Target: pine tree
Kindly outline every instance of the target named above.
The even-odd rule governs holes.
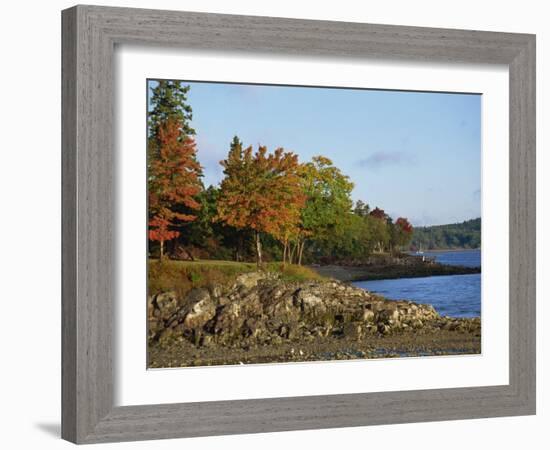
[[[151,89],[150,105],[148,117],[148,137],[156,141],[158,138],[159,128],[161,124],[165,123],[172,118],[178,121],[180,128],[180,136],[193,136],[196,134],[194,129],[190,125],[192,118],[192,109],[188,102],[187,96],[191,86],[185,85],[180,81],[159,80],[156,86]]]

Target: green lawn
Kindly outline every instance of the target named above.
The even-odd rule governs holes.
[[[222,260],[206,260],[182,261],[164,260],[162,263],[155,259],[150,259],[148,266],[148,289],[149,295],[170,290],[176,291],[178,295],[183,295],[194,287],[207,287],[213,284],[232,284],[240,274],[257,271],[256,263],[239,262]],[[303,266],[285,264],[284,269],[281,262],[273,262],[264,264],[263,270],[280,273],[283,280],[290,281],[318,280],[324,278],[312,270]]]

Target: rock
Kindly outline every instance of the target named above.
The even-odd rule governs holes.
[[[374,322],[375,315],[373,311],[369,309],[365,309],[363,313],[363,321],[366,322]]]
[[[276,280],[277,276],[271,273],[258,271],[240,275],[233,286],[211,285],[207,289],[195,288],[180,300],[173,291],[150,296],[147,301],[149,339],[165,342],[175,339],[185,339],[197,345],[222,345],[237,347],[269,344],[274,345],[291,341],[313,340],[330,336],[361,340],[366,333],[378,333],[382,335],[404,332],[424,327],[453,327],[459,331],[480,333],[480,320],[441,318],[431,306],[405,301],[391,301],[344,283],[332,281],[295,282]]]
[[[214,298],[218,298],[222,297],[223,293],[223,289],[221,285],[216,285],[218,284],[214,285],[213,285],[209,287],[210,295]]]
[[[385,324],[388,324],[397,322],[399,318],[399,313],[397,309],[393,309],[392,304],[385,309],[379,311],[376,317],[376,322],[381,322]]]
[[[148,320],[148,334],[149,338],[154,338],[158,336],[160,332],[164,329],[163,322],[154,317],[150,317]]]
[[[302,311],[306,312],[306,313],[314,311],[314,312],[319,313],[326,311],[326,309],[322,299],[319,297],[307,291],[300,291],[298,294],[298,298]]]
[[[269,278],[273,278],[266,272],[256,271],[257,272],[252,272],[239,275],[236,280],[236,287],[243,287],[249,289],[255,287],[258,283],[261,280]]]
[[[157,316],[163,319],[168,319],[172,315],[178,310],[179,303],[175,292],[169,291],[170,292],[160,293],[154,296],[153,302],[156,306],[156,309],[160,312],[158,312]]]
[[[241,309],[239,303],[229,303],[229,304],[221,308],[216,315],[213,330],[215,334],[219,337],[220,342],[226,342],[234,337],[239,336],[239,332],[246,319],[240,315]]]
[[[174,332],[172,328],[165,328],[160,335],[159,340],[160,345],[164,345],[168,344],[173,340],[174,336]]]
[[[185,328],[196,330],[202,327],[215,316],[216,307],[207,290],[203,289],[194,289],[186,296],[186,303],[191,304],[192,305],[190,310],[185,317],[183,324]]]
[[[218,304],[221,306],[227,305],[230,301],[230,299],[228,297],[224,296],[218,298]]]
[[[211,299],[210,294],[208,290],[201,288],[194,288],[186,295],[185,299],[185,303],[192,305],[199,303],[203,301],[207,301]]]
[[[344,325],[343,329],[343,333],[345,337],[356,340],[360,340],[361,339],[363,335],[363,331],[362,324],[357,322],[348,322]]]

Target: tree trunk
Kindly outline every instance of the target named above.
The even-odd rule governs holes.
[[[160,242],[160,260],[162,261],[164,258],[164,242],[162,239]]]
[[[282,263],[283,269],[285,266],[285,262],[286,264],[287,255],[288,241],[286,238],[283,243],[283,265]]]
[[[262,249],[260,237],[260,234],[257,230],[255,233],[256,246],[257,260],[257,265],[259,269],[262,265]]]
[[[294,259],[294,255],[296,251],[298,244],[297,242],[291,249],[289,253],[289,264],[292,264]]]
[[[302,265],[302,258],[305,245],[305,239],[301,242],[300,247],[298,259],[298,265]]]

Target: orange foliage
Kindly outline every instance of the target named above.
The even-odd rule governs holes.
[[[305,196],[301,187],[298,171],[299,164],[297,155],[279,148],[272,153],[268,153],[266,146],[260,146],[255,154],[251,146],[243,150],[239,145],[230,151],[227,159],[221,162],[226,175],[221,184],[221,193],[218,203],[218,219],[230,225],[241,229],[245,228],[270,234],[280,240],[288,239],[289,235],[297,232],[297,227],[300,220],[300,210],[305,204]]]
[[[194,139],[187,136],[181,137],[181,125],[177,119],[171,118],[160,125],[158,135],[158,154],[151,158],[149,165],[148,182],[149,206],[149,239],[162,242],[176,238],[180,233],[172,228],[186,222],[194,221],[197,217],[192,214],[181,212],[182,208],[196,210],[201,207],[194,197],[202,190],[200,179],[202,169],[196,158],[196,145]]]

